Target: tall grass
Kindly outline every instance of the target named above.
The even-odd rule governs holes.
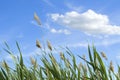
[[[61,55],[59,56],[60,60],[57,60],[53,53],[54,49],[50,43],[51,42],[47,41],[49,52],[47,51],[43,51],[44,54],[41,55],[40,59],[43,64],[44,65],[39,64],[35,58],[31,57],[30,56],[31,66],[29,67],[26,66],[23,59],[22,53],[19,46],[17,42],[16,41],[17,48],[19,52],[19,57],[15,57],[11,51],[10,48],[7,43],[5,43],[6,47],[4,50],[11,55],[12,58],[14,63],[15,68],[12,69],[5,60],[3,60],[0,66],[0,80],[120,80],[120,67],[118,64],[118,72],[115,73],[114,71],[114,67],[111,60],[109,67],[105,65],[104,61],[103,63],[103,58],[107,59],[106,55],[102,52],[101,55],[99,54],[94,46],[91,49],[88,45],[88,50],[89,60],[85,59],[85,57],[81,57],[80,55],[77,55],[77,57],[68,49],[70,48],[65,48],[63,53],[63,51],[62,51],[57,54]],[[36,44],[36,45],[42,52],[42,47],[39,41],[37,39]],[[75,60],[79,58],[83,60],[83,62],[79,62],[81,63],[79,65],[77,61]]]

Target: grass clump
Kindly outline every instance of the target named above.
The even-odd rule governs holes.
[[[88,49],[89,59],[88,61],[85,57],[86,56],[82,57],[79,55],[78,54],[76,58],[75,55],[68,49],[70,48],[65,48],[64,51],[59,52],[59,59],[61,60],[57,60],[53,53],[54,49],[49,41],[47,41],[49,51],[47,51],[43,50],[41,45],[38,39],[36,42],[36,46],[40,49],[43,54],[40,57],[40,59],[43,65],[39,64],[39,63],[35,58],[31,57],[30,58],[31,66],[29,67],[26,66],[23,59],[22,53],[19,46],[17,42],[16,41],[17,48],[19,52],[20,55],[16,57],[14,56],[6,42],[5,44],[7,48],[4,49],[6,52],[10,54],[13,60],[15,68],[10,67],[5,60],[3,60],[0,66],[0,80],[120,80],[120,67],[118,64],[118,72],[115,73],[114,71],[114,67],[113,66],[112,61],[111,61],[109,66],[106,67],[105,63],[103,62],[102,57],[106,59],[107,60],[105,53],[101,52],[101,57],[94,46],[93,48],[92,46],[92,51],[91,49],[88,45]],[[81,61],[79,65],[76,59],[82,59],[83,61],[82,63]]]

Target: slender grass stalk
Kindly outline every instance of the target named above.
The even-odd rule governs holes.
[[[64,50],[66,51],[64,52],[62,51],[58,54],[60,54],[59,59],[61,60],[59,60],[55,57],[53,53],[54,51],[53,46],[49,43],[51,42],[47,42],[48,50],[49,48],[50,52],[46,51],[43,51],[43,53],[46,53],[40,56],[41,63],[44,65],[41,65],[36,59],[32,57],[30,58],[31,64],[30,68],[29,66],[28,68],[26,64],[25,66],[25,62],[23,58],[22,52],[18,43],[17,41],[16,44],[18,51],[20,55],[16,57],[13,54],[13,53],[7,43],[5,43],[6,47],[6,48],[3,49],[9,54],[10,54],[13,60],[15,68],[12,69],[7,63],[4,59],[2,63],[0,66],[0,80],[120,80],[120,67],[118,64],[118,72],[115,73],[114,71],[114,67],[112,63],[113,62],[110,62],[110,66],[108,67],[107,68],[102,59],[103,58],[105,58],[105,60],[107,56],[102,53],[102,58],[99,54],[94,46],[93,45],[92,50],[88,44],[88,51],[89,59],[84,58],[79,55],[76,58],[75,56],[70,49],[66,47]],[[85,62],[80,62],[80,65],[78,64],[77,59],[81,59]],[[38,42],[36,42],[36,45],[38,48],[43,48],[41,47],[40,46],[42,44],[39,44],[39,47],[37,46],[38,44]]]

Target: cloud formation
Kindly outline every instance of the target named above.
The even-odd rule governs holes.
[[[80,13],[79,13],[75,11],[67,12],[65,14],[61,14],[55,13],[57,14],[51,14],[51,17],[54,22],[56,22],[61,25],[72,28],[79,30],[87,34],[92,35],[96,35],[100,34],[105,35],[120,35],[120,26],[115,25],[111,25],[109,21],[109,19],[107,15],[105,15],[97,13],[92,10],[87,10],[86,12]]]
[[[57,30],[53,28],[50,30],[50,32],[55,33],[61,34],[62,33],[66,35],[72,34],[71,33],[69,30],[65,29],[61,29]]]
[[[58,30],[54,28],[51,28],[49,24],[47,24],[47,23],[42,26],[38,25],[35,21],[31,21],[31,25],[32,23],[33,25],[41,27],[48,30],[52,33],[57,34],[55,33],[60,34],[70,35],[71,33],[69,30],[65,29],[58,29]],[[44,26],[45,26],[45,27],[44,28]]]

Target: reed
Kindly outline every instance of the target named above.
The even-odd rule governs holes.
[[[4,50],[11,55],[12,58],[14,63],[15,68],[10,67],[5,60],[3,60],[0,66],[0,80],[120,80],[120,67],[118,64],[118,71],[116,72],[114,72],[114,67],[112,61],[110,62],[109,66],[106,66],[103,61],[103,58],[107,59],[107,56],[102,51],[101,55],[99,54],[94,46],[91,49],[88,44],[88,51],[89,59],[86,59],[85,56],[83,56],[77,55],[77,57],[68,49],[70,48],[65,48],[64,51],[59,52],[60,56],[59,55],[60,60],[58,61],[56,57],[55,58],[53,53],[54,49],[52,45],[51,45],[49,41],[47,41],[48,50],[50,50],[50,52],[46,51],[42,52],[44,53],[49,53],[47,54],[42,54],[40,58],[40,59],[43,64],[44,65],[39,64],[35,58],[31,57],[30,58],[31,66],[29,67],[26,66],[28,65],[25,65],[21,50],[20,49],[19,45],[16,41],[17,48],[19,52],[20,55],[17,58],[15,57],[10,49],[10,48],[7,43],[5,43],[6,47]],[[36,44],[36,46],[42,51],[42,47],[39,41],[37,39]],[[83,61],[78,63],[76,60],[77,59],[82,59]]]

